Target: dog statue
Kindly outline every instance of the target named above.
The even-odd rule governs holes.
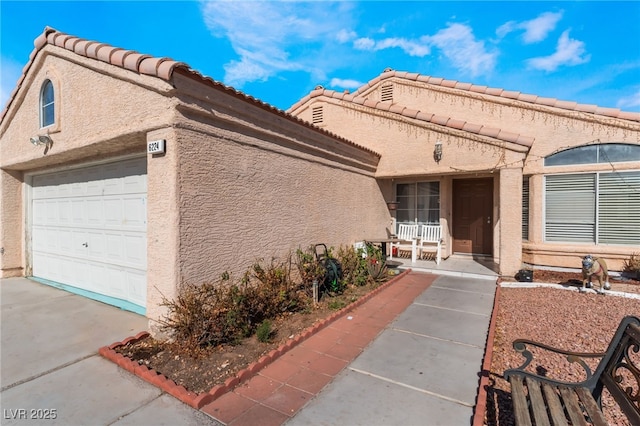
[[[591,255],[586,255],[582,260],[582,271],[583,279],[581,292],[585,292],[587,288],[592,288],[592,284],[591,280],[594,275],[600,283],[600,289],[596,292],[602,294],[604,290],[608,290],[612,288],[609,282],[609,276],[606,262],[601,258],[594,257]]]

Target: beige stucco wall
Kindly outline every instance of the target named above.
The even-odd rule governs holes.
[[[162,95],[173,88],[161,80],[139,75],[99,62],[80,57],[56,46],[46,46],[38,53],[18,92],[0,125],[0,195],[0,238],[4,252],[1,257],[1,277],[30,274],[30,265],[28,217],[29,207],[24,204],[28,195],[28,181],[24,177],[31,173],[74,166],[146,151],[146,132],[165,126],[172,118],[171,98]],[[51,79],[55,90],[55,125],[40,129],[39,112],[40,90],[45,79]],[[29,137],[48,134],[54,144],[48,149],[43,146],[34,147],[29,141]]]
[[[29,274],[28,207],[24,203],[31,173],[117,158],[126,154],[145,152],[147,140],[166,139],[166,154],[148,156],[147,241],[147,316],[154,320],[162,316],[161,299],[175,296],[180,283],[216,280],[224,270],[238,277],[257,259],[284,255],[297,248],[322,243],[336,247],[369,237],[383,236],[391,218],[374,175],[379,157],[375,154],[283,117],[244,99],[231,90],[226,92],[206,87],[188,75],[174,74],[179,89],[159,79],[140,75],[100,62],[84,58],[55,47],[47,46],[38,53],[21,89],[0,126],[0,185],[1,243],[4,250],[1,258],[2,276]],[[53,80],[56,92],[56,124],[46,129],[39,129],[39,90],[46,78]],[[29,137],[48,133],[54,145],[48,149],[31,146]]]
[[[592,143],[621,143],[640,144],[640,123],[479,94],[464,90],[458,90],[397,78],[382,81],[393,86],[393,104],[502,130],[535,139],[531,148],[479,137],[472,134],[399,117],[395,114],[333,99],[315,98],[296,108],[295,114],[306,120],[312,121],[311,111],[314,106],[323,106],[324,122],[319,125],[379,152],[383,155],[377,175],[381,178],[401,179],[405,176],[417,180],[440,180],[442,186],[448,174],[471,177],[490,171],[502,173],[503,168],[522,168],[520,173],[531,177],[529,223],[530,240],[522,242],[520,218],[516,218],[515,207],[521,215],[521,182],[516,184],[511,174],[508,186],[496,186],[494,196],[498,221],[494,231],[494,258],[501,264],[501,272],[506,273],[522,262],[515,259],[507,260],[504,253],[513,253],[515,239],[523,245],[521,261],[539,266],[579,267],[579,256],[588,253],[604,256],[611,262],[611,269],[620,270],[625,259],[638,248],[634,246],[575,245],[543,242],[544,203],[543,176],[547,174],[601,171],[612,171],[612,166],[608,164],[547,167],[543,165],[544,157],[561,150]],[[375,101],[381,101],[381,85],[374,85],[360,96]],[[435,141],[443,143],[443,160],[436,164],[432,156]],[[640,170],[638,162],[615,163],[615,170]],[[446,216],[447,204],[441,199],[442,219]],[[504,214],[510,215],[509,226],[504,223]],[[441,198],[445,193],[441,185]]]
[[[149,181],[149,282],[162,283],[175,279],[176,283],[199,283],[217,281],[225,271],[238,279],[257,259],[285,258],[290,252],[319,243],[336,247],[364,239],[385,236],[385,227],[390,226],[390,216],[381,191],[373,175],[379,157],[352,146],[347,146],[291,120],[268,114],[261,108],[236,98],[212,92],[209,96],[201,96],[197,85],[190,79],[177,76],[181,104],[174,125],[174,133],[161,136],[167,140],[167,155],[148,159]],[[176,290],[165,286],[157,289],[149,285],[147,317],[159,319],[165,312],[158,304],[163,295],[169,297]],[[175,211],[152,223],[152,205],[156,205],[158,215],[164,212],[158,206],[175,197]],[[152,176],[155,170],[170,169],[175,166],[167,177]],[[163,226],[175,226],[176,233],[161,232]],[[152,246],[164,254],[155,257]],[[155,239],[164,239],[165,244],[157,244]],[[156,132],[149,140],[160,135]]]
[[[512,175],[500,181],[496,176],[500,175],[502,168],[522,165],[527,151],[526,147],[502,141],[399,116],[395,114],[335,100],[322,99],[299,108],[296,112],[300,118],[311,122],[313,107],[322,106],[324,120],[319,126],[382,154],[376,177],[389,185],[384,194],[387,200],[395,199],[394,184],[413,181],[440,181],[440,194],[441,222],[444,232],[443,257],[452,255],[451,235],[452,231],[452,178],[494,177],[494,243],[493,256],[500,266],[500,272],[509,275],[521,268],[521,249],[506,255],[502,242],[508,242],[508,249],[513,249],[514,239],[521,243],[521,208],[520,198],[506,201],[508,209],[499,208],[500,202],[514,193],[521,194],[522,181],[516,183]],[[436,162],[433,155],[436,142],[441,142],[443,154],[441,161]],[[519,211],[512,209],[517,202]]]

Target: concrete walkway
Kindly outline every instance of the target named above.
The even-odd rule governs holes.
[[[495,290],[495,280],[440,276],[429,287],[377,337],[374,342],[314,399],[289,421],[286,425],[373,425],[377,424],[410,425],[471,425],[490,318]]]
[[[196,425],[219,424],[203,413],[191,408],[98,355],[97,351],[100,347],[125,338],[147,329],[147,318],[22,278],[0,279],[0,384],[1,424],[118,425]],[[49,418],[37,420],[37,416]]]

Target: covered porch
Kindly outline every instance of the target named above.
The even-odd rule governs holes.
[[[438,265],[433,259],[418,259],[413,263],[410,258],[398,258],[394,257],[392,262],[398,265],[394,267],[400,270],[411,269],[416,272],[432,273],[438,275],[456,276],[460,277],[473,278],[496,280],[499,275],[499,267],[490,256],[479,256],[458,254],[454,254],[444,259]]]

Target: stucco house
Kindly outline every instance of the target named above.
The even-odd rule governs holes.
[[[172,298],[181,283],[216,281],[224,271],[240,275],[258,258],[282,257],[290,251],[317,243],[332,245],[350,244],[376,229],[381,235],[390,224],[390,215],[374,175],[380,155],[203,76],[180,62],[146,55],[79,38],[48,28],[36,39],[34,49],[0,119],[0,265],[2,277],[26,276],[158,319],[163,314],[162,297]]]
[[[580,268],[580,258],[588,253],[606,258],[611,269],[620,271],[629,255],[640,250],[640,114],[559,100],[388,69],[353,93],[342,93],[318,87],[290,108],[289,113],[371,149],[382,155],[375,174],[385,199],[400,202],[394,216],[398,223],[442,224],[444,232],[444,256],[460,253],[493,257],[503,275],[512,275],[523,266]]]
[[[224,271],[239,274],[258,258],[268,259],[317,242],[337,246],[394,232],[394,224],[407,222],[443,225],[445,257],[455,254],[492,257],[503,275],[512,275],[524,265],[577,267],[580,254],[604,255],[615,270],[640,246],[640,115],[389,70],[351,94],[317,88],[285,112],[221,84],[174,60],[149,56],[45,28],[0,118],[0,276],[26,276],[158,319],[163,314],[162,297],[173,297],[182,283],[216,280]],[[390,211],[386,203],[398,200],[400,208]]]

